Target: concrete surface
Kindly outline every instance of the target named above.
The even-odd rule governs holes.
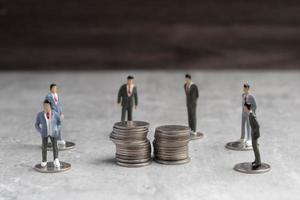
[[[115,145],[108,138],[113,125],[120,117],[120,108],[115,104],[117,91],[129,72],[134,75],[140,96],[140,104],[133,118],[151,122],[151,132],[149,136],[152,140],[155,127],[166,124],[186,124],[187,120],[183,87],[184,71],[126,71],[104,72],[44,73],[26,72],[0,73],[0,137],[0,199],[28,200],[61,199],[67,200],[80,199],[112,199],[151,200],[155,199],[178,200],[186,199],[225,200],[251,200],[255,199],[290,200],[300,199],[300,166],[299,135],[300,103],[299,99],[300,71],[275,71],[271,72],[257,71],[190,71],[199,87],[200,95],[198,110],[198,120],[199,130],[205,133],[204,140],[190,142],[190,153],[192,160],[189,164],[177,166],[167,166],[154,163],[147,167],[134,169],[120,167],[114,164]],[[41,110],[41,103],[51,82],[57,82],[63,97],[65,118],[63,132],[64,138],[76,142],[77,149],[60,153],[60,160],[72,163],[72,170],[58,174],[42,174],[33,170],[32,166],[41,161],[40,138],[33,126],[37,112]],[[240,138],[241,86],[244,81],[250,82],[258,102],[258,118],[261,125],[261,136],[260,142],[262,161],[272,165],[272,171],[266,174],[248,175],[235,172],[232,167],[239,162],[253,161],[253,152],[237,152],[224,149],[225,143]],[[50,153],[48,158],[53,159]]]

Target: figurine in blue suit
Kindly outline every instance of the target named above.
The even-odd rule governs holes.
[[[60,167],[60,163],[58,159],[58,152],[57,139],[59,135],[59,127],[61,124],[61,120],[59,115],[56,111],[52,110],[51,109],[50,102],[46,100],[43,103],[43,111],[39,112],[37,115],[35,125],[36,130],[39,132],[42,138],[42,161],[41,166],[46,168],[47,164],[47,152],[48,138],[50,138],[52,144],[53,150],[53,158],[54,162],[53,162],[55,167]]]
[[[62,104],[60,95],[58,95],[57,90],[57,85],[54,83],[50,85],[50,92],[46,95],[45,100],[48,100],[46,101],[50,102],[51,108],[51,110],[55,111],[60,117],[62,121],[64,118],[63,112],[62,109]],[[59,126],[58,135],[58,141],[57,141],[60,146],[65,146],[65,144],[66,144],[64,140],[62,140],[61,133],[61,126]]]

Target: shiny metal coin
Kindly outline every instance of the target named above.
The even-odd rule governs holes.
[[[197,132],[197,135],[191,134],[190,135],[190,140],[195,140],[202,139],[204,136],[204,134],[200,132]]]
[[[126,121],[124,122],[119,122],[115,123],[114,127],[121,129],[131,129],[144,128],[148,128],[150,124],[146,122],[140,121],[134,121],[130,122]]]
[[[117,165],[124,167],[132,168],[141,167],[147,166],[151,164],[152,162],[152,160],[149,160],[151,161],[141,163],[131,164],[120,162],[116,161]]]
[[[269,164],[263,163],[262,163],[260,168],[253,170],[252,167],[252,163],[248,162],[244,162],[246,163],[240,163],[234,166],[234,170],[242,173],[251,174],[259,174],[269,172],[271,170],[271,166]]]
[[[235,142],[231,142],[227,143],[225,147],[228,149],[238,151],[246,151],[253,150],[252,146],[247,146],[244,142],[238,141],[233,141]]]
[[[174,132],[180,132],[189,131],[189,128],[187,126],[177,125],[163,125],[165,126],[160,126],[155,129],[161,132],[169,132],[167,133]]]
[[[154,156],[158,163],[167,164],[183,164],[189,162],[188,149],[188,144],[190,140],[190,130],[189,128],[185,126],[175,125],[167,125],[165,126],[161,126],[156,128],[155,131],[155,139],[153,142],[154,152]]]
[[[151,142],[147,139],[147,135],[149,130],[149,123],[145,122],[137,121],[130,122],[132,123],[126,122],[122,123],[122,122],[115,123],[112,133],[110,135],[110,139],[115,143],[116,147],[116,161],[118,165],[128,167],[141,167],[149,164],[151,160]]]
[[[60,162],[60,167],[58,168],[55,167],[53,163],[54,162],[48,162],[46,167],[42,167],[41,164],[38,164],[34,166],[34,169],[39,172],[44,173],[57,173],[66,171],[71,169],[71,164],[64,162]]]
[[[189,163],[191,159],[189,157],[183,160],[179,160],[173,161],[164,160],[156,159],[155,157],[154,161],[161,164],[170,165],[177,165]]]

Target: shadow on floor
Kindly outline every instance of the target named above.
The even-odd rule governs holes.
[[[116,165],[116,162],[114,157],[110,157],[108,158],[104,158],[96,159],[90,164],[99,165],[103,165],[101,164],[110,165]]]

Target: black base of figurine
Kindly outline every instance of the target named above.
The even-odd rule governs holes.
[[[174,161],[170,161],[164,160],[154,159],[155,162],[166,165],[179,165],[189,163],[191,160],[191,158],[189,157],[183,160]]]
[[[58,145],[58,147],[59,151],[63,151],[68,150],[75,148],[76,144],[75,146],[75,143],[68,141],[64,141],[66,142],[65,146]],[[47,149],[48,151],[52,151],[52,143],[49,142],[47,146]]]
[[[231,142],[227,143],[225,147],[228,149],[238,151],[248,151],[253,149],[252,146],[247,146],[244,142],[238,141],[233,141],[235,142]]]
[[[197,132],[197,135],[195,135],[191,134],[190,136],[190,140],[195,140],[202,139],[204,136],[204,134],[200,132]]]
[[[244,162],[246,163],[241,163],[237,164],[234,166],[234,170],[242,173],[251,174],[258,174],[265,173],[271,170],[271,166],[265,163],[263,163],[260,165],[262,166],[257,169],[252,169],[252,163],[248,162]]]
[[[54,162],[48,162],[47,165],[48,166],[42,167],[41,164],[38,164],[34,166],[34,169],[39,172],[44,173],[57,173],[66,171],[71,169],[71,164],[64,162],[60,162],[60,167],[58,168],[55,167],[53,163]]]
[[[137,163],[133,163],[135,164],[129,163],[125,163],[116,161],[116,164],[123,167],[134,168],[147,166],[151,164],[152,162],[152,160],[147,161],[149,162]]]

